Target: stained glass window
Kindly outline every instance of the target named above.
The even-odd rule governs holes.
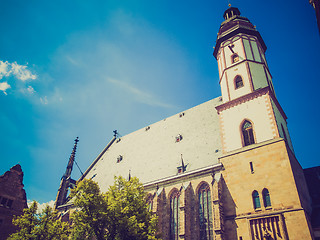
[[[178,240],[179,238],[179,195],[180,195],[178,190],[177,190],[171,194],[170,201],[170,240]]]
[[[211,199],[211,195],[210,188],[208,184],[203,184],[200,188],[198,193],[199,199],[199,214],[200,234],[200,240],[212,240],[213,238],[213,229],[212,216]]]

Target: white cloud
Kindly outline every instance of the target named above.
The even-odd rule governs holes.
[[[45,97],[40,97],[40,102],[45,105],[49,104],[48,103],[48,101],[47,96],[43,96]]]
[[[33,80],[37,78],[37,75],[31,73],[31,72],[28,68],[27,70],[27,65],[20,65],[16,62],[10,63],[7,61],[4,62],[0,60],[0,79],[2,79],[4,77],[8,77],[12,75],[16,78],[22,81],[31,80]]]
[[[36,92],[32,86],[28,86],[27,91],[31,94],[35,93]]]
[[[0,91],[3,91],[4,94],[7,95],[6,90],[12,87],[6,82],[2,82],[1,84],[0,82]]]
[[[41,213],[42,210],[45,209],[46,206],[50,206],[52,209],[54,206],[55,201],[54,200],[50,200],[50,201],[45,203],[41,203],[37,202],[38,204],[38,206],[37,213]],[[29,208],[33,202],[32,200],[28,200],[27,202],[28,206]]]
[[[7,62],[0,61],[0,78],[1,80],[4,76],[8,76],[10,73],[10,71],[8,69],[8,65],[11,65],[6,61]]]
[[[33,74],[32,74],[30,70],[28,70],[26,65],[20,65],[15,62],[14,61],[11,65],[11,70],[13,75],[20,80],[24,81],[32,79],[30,80],[33,80],[37,78],[37,76]]]

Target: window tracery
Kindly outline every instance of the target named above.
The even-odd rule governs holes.
[[[208,184],[202,184],[198,192],[199,202],[199,214],[200,234],[200,240],[212,240],[213,238],[213,229],[212,216],[211,195],[210,188]]]
[[[170,240],[178,240],[179,238],[179,202],[180,192],[176,189],[170,196]]]

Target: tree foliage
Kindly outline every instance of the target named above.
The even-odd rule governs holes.
[[[43,209],[41,213],[37,213],[38,206],[35,200],[29,208],[24,209],[24,214],[13,219],[13,224],[19,227],[21,229],[12,235],[7,239],[10,240],[26,239],[33,240],[68,240],[69,231],[69,226],[66,222],[61,222],[57,217],[57,212],[53,211],[51,207],[47,206]]]
[[[158,239],[156,233],[157,217],[148,210],[143,187],[137,178],[132,178],[128,181],[121,177],[115,177],[115,182],[106,193],[101,193],[97,184],[92,180],[84,180],[78,184],[77,188],[73,191],[71,195],[74,199],[74,205],[79,209],[72,214],[73,228],[72,239],[88,239],[95,238],[99,240],[105,239],[124,240],[128,239],[133,240],[154,240]]]

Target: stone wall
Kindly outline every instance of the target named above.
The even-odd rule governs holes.
[[[282,137],[259,144],[251,145],[227,154],[220,159],[224,167],[223,176],[225,184],[223,187],[223,209],[225,216],[225,235],[226,239],[260,239],[269,235],[274,239],[313,239],[307,214],[310,208],[307,201],[308,197],[307,189],[302,186],[306,186],[301,167],[294,158]],[[262,193],[263,189],[268,189],[270,196],[271,206],[264,206],[263,194]],[[259,193],[260,207],[254,207],[252,194],[254,190]]]
[[[5,240],[9,235],[17,230],[17,229],[12,223],[13,216],[16,215],[17,216],[23,214],[23,209],[28,207],[27,206],[26,192],[23,188],[23,173],[20,165],[17,164],[4,174],[0,176],[0,240]]]

